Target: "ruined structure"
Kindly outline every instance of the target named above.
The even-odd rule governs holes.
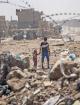
[[[5,16],[0,16],[0,37],[5,36],[6,30],[6,25]]]
[[[22,10],[24,9],[20,10],[18,9],[16,10],[16,14],[18,17],[18,27],[19,29],[23,28],[21,29],[28,28],[38,28],[39,27],[39,23],[41,19],[41,12],[36,11],[33,9],[26,9]]]

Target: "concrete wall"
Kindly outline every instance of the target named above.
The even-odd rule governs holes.
[[[6,25],[5,16],[0,16],[0,36],[5,36],[6,32]]]
[[[41,13],[37,11],[33,10],[35,9],[30,9],[18,10],[17,8],[16,13],[17,17],[18,15],[18,28],[30,28],[28,27],[37,28],[39,27],[39,22],[41,19]]]

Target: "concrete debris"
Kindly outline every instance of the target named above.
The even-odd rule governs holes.
[[[22,78],[26,78],[26,74],[23,72],[19,70],[13,70],[15,71],[11,71],[7,76],[7,80],[10,80],[12,78],[17,78],[21,79]]]
[[[72,105],[80,105],[80,101],[76,100],[78,101],[74,102],[74,104]]]
[[[9,80],[8,79],[7,83],[11,88],[13,91],[18,91],[22,89],[23,88],[24,88],[26,80],[24,79],[20,79],[22,80],[15,78],[13,78]]]
[[[74,96],[75,100],[80,99],[80,93],[78,93]]]
[[[38,94],[39,92],[40,94],[41,88],[37,89],[33,94],[34,95]]]
[[[11,54],[8,50],[8,52],[2,52],[2,54],[0,54],[0,62],[1,60],[5,61],[8,65],[8,66],[12,67],[16,66],[22,69],[29,68],[30,66],[30,62],[29,57],[25,57],[18,55],[20,54],[13,55],[15,54]]]
[[[17,101],[16,98],[14,98],[10,99],[10,101],[8,103],[8,105],[17,105]]]
[[[60,95],[56,96],[52,98],[51,98],[44,103],[43,105],[57,105],[55,104],[59,101]]]
[[[23,72],[19,70],[14,70],[16,71],[12,71],[8,74],[7,79],[7,84],[13,89],[11,90],[17,91],[23,88],[24,87],[26,82],[25,78],[26,76],[24,72],[23,74]]]
[[[49,76],[50,80],[57,80],[63,76],[63,75],[60,68],[61,60],[58,60],[54,65],[50,72]],[[68,70],[72,70],[73,67],[77,67],[77,63],[72,61],[66,61],[66,59],[63,63],[65,68],[64,67],[65,71],[64,71],[66,75],[70,75],[70,71]]]
[[[49,81],[44,81],[44,86],[47,87],[52,85],[53,84]]]
[[[0,100],[0,105],[7,105],[6,101],[5,103],[4,101],[5,100],[1,101]]]
[[[2,49],[0,50],[1,54],[0,59],[0,78],[1,76],[3,77],[0,82],[0,105],[80,105],[80,78],[80,54],[80,42],[74,43],[64,43],[63,45],[56,43],[57,44],[52,43],[53,41],[50,44],[51,51],[50,60],[50,67],[52,67],[52,69],[46,69],[42,70],[41,67],[40,58],[39,56],[38,63],[38,67],[35,71],[33,68],[32,57],[32,52],[35,47],[37,48],[39,47],[38,45],[39,41],[38,40],[36,45],[36,40],[35,41],[35,46],[33,48],[33,41],[34,43],[33,39],[30,43],[30,41],[23,41],[17,42],[3,43],[2,45]],[[2,76],[4,64],[8,64],[6,65],[10,68],[7,68],[8,72],[4,74],[6,75],[4,77],[3,74]],[[73,53],[68,53],[69,51],[65,51],[65,55],[63,52],[61,56],[60,55],[62,51],[67,48],[71,51],[73,51]],[[5,50],[9,50],[11,52],[5,52],[3,55],[3,51]],[[61,85],[62,81],[64,84],[62,89]],[[2,59],[3,61],[5,57],[5,62],[2,62]],[[76,56],[74,55],[76,52]],[[49,77],[48,79],[48,75],[49,73]],[[29,68],[27,67],[32,66]],[[16,51],[17,55],[15,53]],[[68,57],[65,56],[69,55],[68,56]],[[5,72],[6,70],[6,69],[4,70]],[[59,58],[62,57],[64,58]],[[54,53],[55,51],[55,55]],[[30,64],[31,62],[31,66]]]
[[[74,100],[69,96],[68,95],[65,99],[65,105],[72,105],[74,102]]]

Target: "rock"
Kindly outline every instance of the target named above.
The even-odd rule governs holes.
[[[76,100],[78,101],[75,101],[73,105],[80,105],[80,101]]]
[[[28,99],[28,97],[27,96],[23,97],[22,104],[23,105],[33,105],[33,100],[32,99]]]
[[[80,92],[80,77],[77,81],[76,90]]]
[[[24,79],[13,78],[9,80],[8,79],[7,83],[11,88],[13,91],[18,91],[22,89],[24,87],[25,87],[26,80]]]
[[[3,101],[0,101],[0,105],[7,105],[7,103]]]
[[[23,74],[23,72],[19,70],[14,70],[16,71],[12,71],[8,74],[7,79],[7,84],[13,89],[11,90],[18,91],[24,87],[25,87],[26,79],[25,78],[26,76],[24,72]]]
[[[24,68],[29,68],[30,66],[30,61],[29,57],[24,57],[26,58],[22,59],[24,63]]]
[[[24,96],[22,100],[22,105],[25,105],[27,101],[27,98],[29,97],[25,96]]]
[[[38,88],[33,94],[34,95],[38,94],[39,92],[40,94],[41,88]]]
[[[18,70],[22,71],[20,70],[22,69],[16,66],[12,67],[11,68],[12,71]]]
[[[14,97],[10,99],[8,103],[8,105],[17,105],[17,99]]]
[[[64,102],[65,100],[65,105],[72,105],[74,102],[72,97],[69,96],[65,97],[65,98]]]
[[[57,80],[63,76],[61,72],[60,67],[61,60],[58,60],[53,67],[50,72],[49,75],[50,80]],[[64,60],[65,74],[67,75],[71,74],[67,71],[69,70],[73,68],[73,67],[77,67],[77,63],[73,61],[68,61]]]
[[[44,81],[44,86],[46,87],[51,86],[52,83],[49,81]]]
[[[26,75],[28,73],[28,69],[24,69],[23,71]]]
[[[74,97],[74,99],[80,99],[80,93],[77,93]]]
[[[27,77],[26,76],[26,74],[19,70],[14,70],[16,71],[12,71],[8,74],[7,79],[8,80],[12,78],[19,78],[19,79]]]
[[[56,105],[56,102],[59,100],[60,96],[59,94],[58,96],[56,96],[47,100],[43,105]]]

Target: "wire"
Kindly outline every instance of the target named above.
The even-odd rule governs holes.
[[[53,17],[54,16],[66,15],[80,15],[80,13],[55,13],[57,14],[53,14],[49,15]]]
[[[51,20],[51,21],[57,25],[63,26],[62,25],[63,25],[67,22],[71,20],[69,19],[72,19],[76,17],[79,17],[80,15],[80,13],[77,13],[78,16],[76,16],[72,17],[65,20],[64,21],[61,25],[57,23],[52,17],[55,16],[62,15],[64,15],[62,14],[67,15],[68,13],[59,13],[61,14],[56,13],[56,14],[47,15],[43,14],[43,17],[41,17],[46,19],[47,18]],[[28,7],[24,6],[10,2],[11,1],[7,0],[5,1],[0,1],[0,3],[6,3],[12,5],[17,6],[21,8],[28,9],[26,8]],[[25,3],[25,5],[27,5],[30,9],[31,7],[31,5],[27,2],[29,1],[25,1],[23,0],[21,1]],[[74,13],[72,14],[74,15],[76,15],[76,13]],[[72,13],[69,13],[69,14],[70,16]]]
[[[7,0],[8,1],[0,1],[0,3],[6,3],[12,5],[17,6],[21,8],[28,9],[26,8],[28,7],[17,4],[11,2]],[[26,6],[31,7],[29,5]]]

